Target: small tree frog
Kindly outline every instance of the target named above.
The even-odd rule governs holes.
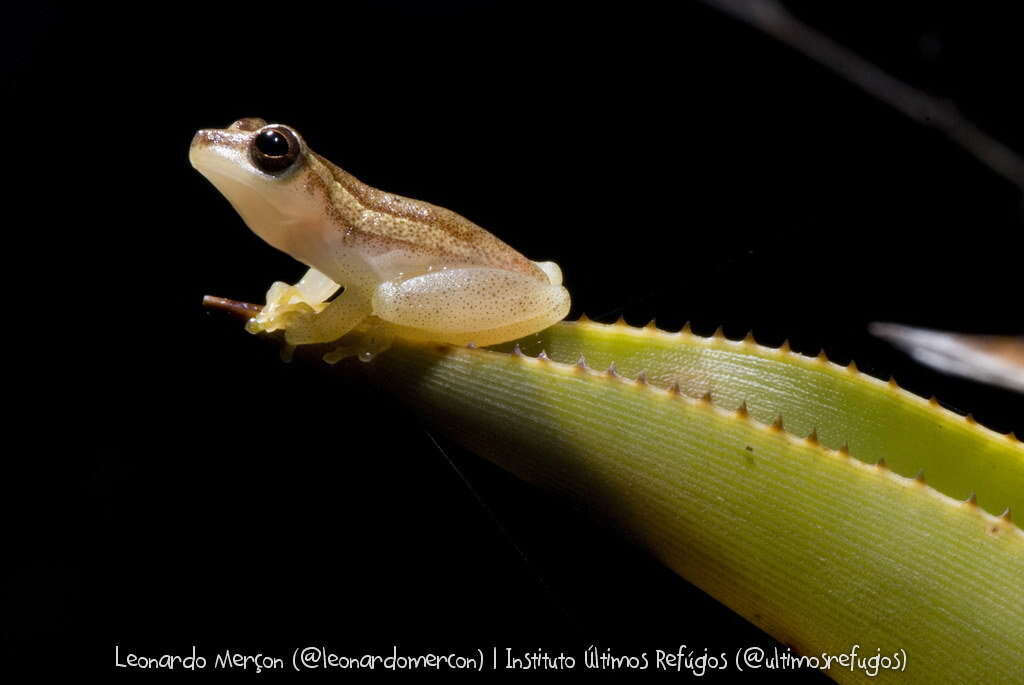
[[[294,128],[246,117],[223,129],[198,130],[190,146],[189,162],[225,196],[252,231],[272,245],[308,266],[309,270],[295,286],[276,281],[268,291],[265,308],[247,324],[251,332],[283,329],[289,345],[334,342],[364,322],[371,332],[358,349],[341,347],[325,357],[330,362],[355,353],[366,362],[389,345],[393,336],[441,343],[491,345],[521,337],[552,325],[567,316],[571,301],[556,263],[531,261],[484,229],[450,210],[372,188],[311,150]]]

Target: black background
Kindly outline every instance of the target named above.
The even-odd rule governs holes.
[[[414,417],[371,388],[326,377],[310,366],[281,364],[273,347],[245,334],[237,322],[202,311],[204,292],[260,302],[269,281],[297,279],[303,268],[251,235],[221,196],[186,161],[192,132],[252,115],[295,125],[316,150],[372,185],[455,209],[534,258],[560,262],[578,314],[679,328],[688,319],[703,334],[724,323],[726,333],[830,355],[941,401],[1002,431],[1024,429],[1021,396],[930,373],[866,334],[866,323],[880,320],[961,331],[1021,333],[1021,191],[934,131],[912,122],[795,52],[697,3],[666,11],[635,3],[609,7],[447,2],[362,4],[199,7],[171,12],[57,9],[38,5],[5,22],[9,122],[0,141],[8,163],[9,296],[11,435],[5,450],[6,646],[17,654],[5,664],[113,672],[113,645],[143,654],[238,651],[286,654],[310,642],[341,653],[463,649],[497,645],[578,653],[590,641],[630,653],[685,644],[716,652],[772,640],[623,541],[452,444],[441,443],[472,486],[468,488]],[[1024,154],[1017,23],[966,4],[946,13],[925,4],[789,3],[794,13],[898,76],[956,104],[983,128]]]

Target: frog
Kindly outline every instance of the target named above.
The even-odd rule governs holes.
[[[277,280],[270,286],[262,310],[248,321],[246,330],[255,333],[283,330],[287,346],[335,343],[357,329],[368,332],[353,346],[340,343],[323,358],[332,363],[352,355],[368,362],[398,339],[464,346],[491,346],[530,335],[565,319],[572,304],[558,264],[530,260],[485,229],[450,209],[373,188],[312,150],[294,127],[253,117],[240,119],[223,129],[201,129],[192,137],[189,162],[227,199],[247,226],[267,243],[309,268],[294,285]]]

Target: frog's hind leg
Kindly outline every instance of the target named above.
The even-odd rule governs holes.
[[[339,345],[324,355],[323,360],[330,364],[334,364],[346,358],[354,356],[358,357],[360,361],[368,362],[392,345],[394,334],[392,326],[374,317],[374,323],[360,333],[359,339],[352,343]]]
[[[432,272],[404,280],[386,282],[377,287],[373,297],[373,314],[399,328],[403,337],[459,344],[473,343],[482,346],[500,343],[541,330],[566,317],[570,304],[569,294],[562,286],[551,282],[551,273],[544,279],[525,274],[487,267],[466,267]]]

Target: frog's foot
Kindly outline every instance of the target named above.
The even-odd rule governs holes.
[[[367,330],[360,334],[357,341],[350,344],[340,345],[323,355],[323,361],[329,364],[334,364],[346,358],[356,356],[361,362],[369,362],[386,349],[391,346],[394,337],[387,325],[381,322],[373,325]]]
[[[278,281],[273,283],[267,293],[266,303],[260,312],[246,323],[246,330],[251,333],[270,332],[282,329],[286,329],[306,317],[312,316],[323,310],[328,304],[321,302],[310,302],[303,291],[297,286]]]

